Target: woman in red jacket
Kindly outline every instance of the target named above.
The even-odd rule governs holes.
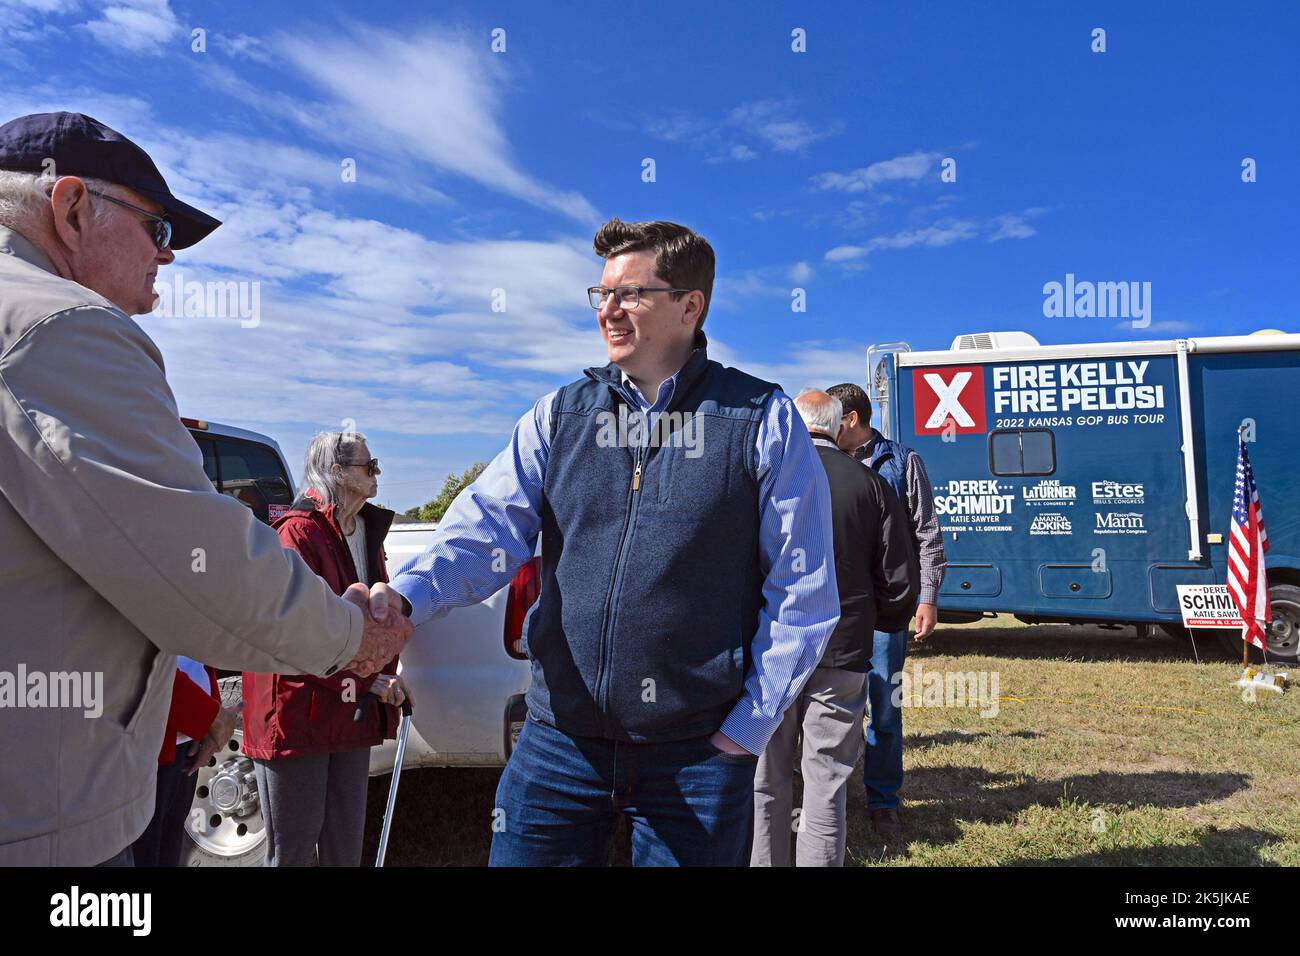
[[[365,817],[370,748],[395,735],[399,719],[398,708],[408,694],[392,659],[375,677],[364,678],[344,669],[329,677],[243,673],[244,750],[253,761],[267,837],[266,866],[306,866],[318,859],[321,866],[359,866]],[[372,459],[364,436],[355,432],[324,432],[313,438],[307,456],[304,483],[308,490],[274,523],[284,548],[295,550],[337,595],[357,581],[370,585],[388,580],[383,543],[395,513],[366,502],[377,494],[378,459]]]

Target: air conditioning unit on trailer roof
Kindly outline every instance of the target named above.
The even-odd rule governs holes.
[[[1021,331],[978,333],[960,335],[953,340],[950,350],[986,350],[1016,348],[1037,347],[1041,344],[1029,333]]]

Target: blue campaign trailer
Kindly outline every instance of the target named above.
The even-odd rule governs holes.
[[[1159,341],[1043,346],[1025,332],[961,335],[947,351],[913,352],[903,343],[869,349],[872,389],[882,432],[919,452],[928,467],[949,564],[940,602],[943,620],[970,620],[988,612],[1009,613],[1026,622],[1110,622],[1182,631],[1176,584],[1224,584],[1237,459],[1238,428],[1243,428],[1255,474],[1270,546],[1267,567],[1274,621],[1269,636],[1268,659],[1296,662],[1300,635],[1300,334],[1275,333]],[[1227,642],[1241,648],[1239,634],[1226,630]]]

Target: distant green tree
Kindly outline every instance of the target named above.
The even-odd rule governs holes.
[[[458,476],[449,474],[438,496],[421,506],[412,507],[405,512],[407,516],[426,522],[440,521],[459,493],[474,481],[487,468],[487,462],[478,462]]]

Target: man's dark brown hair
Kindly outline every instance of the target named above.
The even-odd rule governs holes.
[[[860,386],[852,383],[842,383],[826,389],[827,393],[841,402],[844,416],[853,411],[857,411],[859,418],[859,424],[865,427],[870,425],[872,414],[871,405],[868,395]]]
[[[715,254],[708,241],[687,227],[667,221],[626,223],[615,217],[604,224],[595,235],[593,243],[596,254],[605,259],[631,252],[653,250],[656,256],[655,273],[667,285],[681,289],[701,291],[705,301],[695,330],[700,331],[708,312],[715,274]],[[672,301],[679,301],[683,293],[671,293]]]

